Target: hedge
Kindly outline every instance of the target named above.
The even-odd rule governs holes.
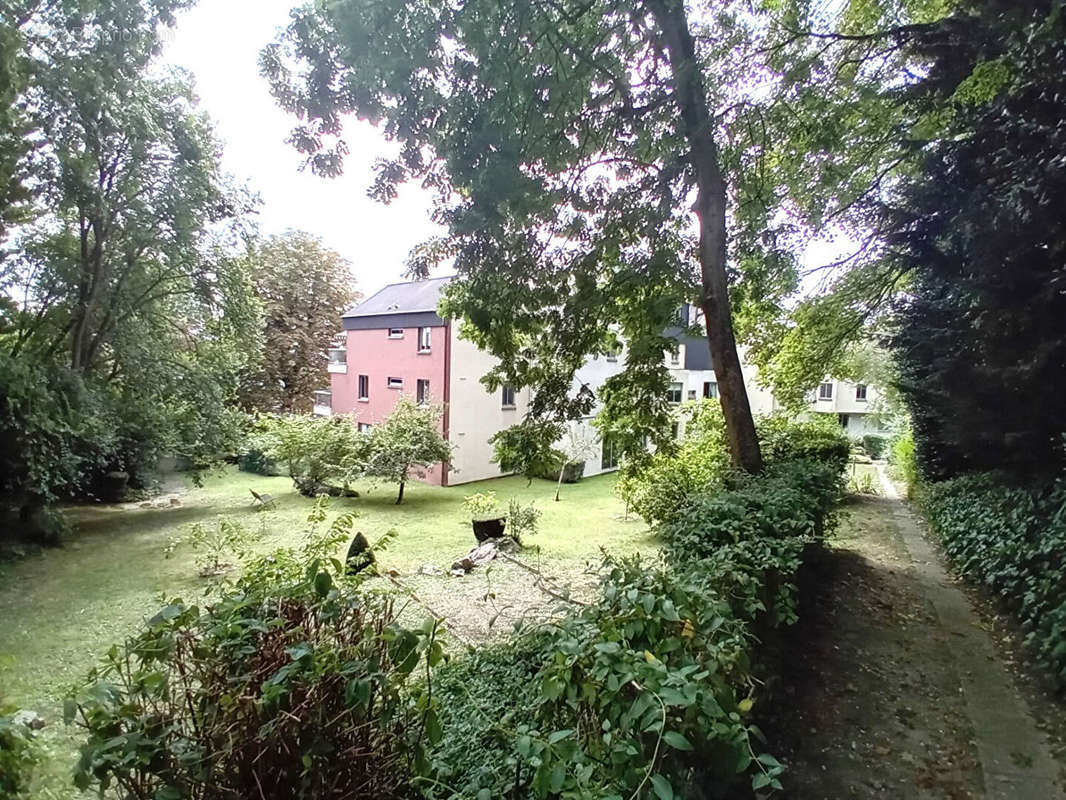
[[[958,572],[998,596],[1023,625],[1027,639],[1041,663],[1055,674],[1060,686],[1066,686],[1066,558],[1066,483],[1063,479],[1034,486],[1012,486],[1003,475],[984,473],[928,485],[922,495],[929,523]]]

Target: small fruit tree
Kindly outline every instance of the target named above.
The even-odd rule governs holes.
[[[365,471],[366,475],[399,484],[397,504],[402,503],[406,481],[412,476],[424,477],[428,468],[438,463],[448,464],[452,456],[452,446],[442,435],[439,424],[441,413],[440,407],[417,404],[409,398],[401,397],[391,415],[373,428]]]

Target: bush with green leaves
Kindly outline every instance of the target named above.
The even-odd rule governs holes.
[[[917,461],[913,430],[909,428],[892,441],[889,459],[893,475],[905,484],[909,496],[917,492],[921,482]]]
[[[17,719],[10,708],[0,705],[0,797],[12,800],[29,797],[30,783],[33,771],[41,759],[40,747],[34,731]]]
[[[684,423],[684,437],[673,447],[659,449],[647,459],[625,462],[616,489],[626,505],[649,523],[655,525],[670,521],[688,495],[707,491],[719,484],[730,469],[728,451],[725,445],[725,428],[720,406],[715,400],[684,403],[679,412]]]
[[[665,545],[660,559],[604,558],[600,596],[590,603],[572,606],[550,624],[523,628],[507,642],[454,659],[436,672],[434,692],[441,701],[444,736],[431,755],[441,783],[426,790],[432,798],[560,797],[597,798],[727,796],[745,782],[754,789],[781,788],[782,765],[759,745],[761,736],[748,719],[760,685],[759,646],[767,633],[798,618],[795,576],[807,544],[829,525],[842,487],[838,440],[826,438],[828,456],[814,461],[777,458],[757,477],[726,473],[708,488],[682,497],[659,529]],[[787,450],[812,454],[811,431],[800,429],[800,441]],[[779,431],[779,449],[784,452],[788,431]]]
[[[725,442],[725,430],[719,402],[712,400],[683,404],[680,413],[684,423],[684,435],[675,447],[657,451],[646,460],[624,464],[616,489],[628,507],[654,526],[669,523],[674,519],[690,496],[711,494],[745,477],[732,471]],[[776,464],[800,461],[825,468],[806,471],[807,475],[840,475],[849,459],[850,443],[837,424],[819,415],[813,420],[796,420],[783,415],[772,415],[758,419],[757,423],[766,469],[771,471]],[[825,487],[807,486],[819,496],[827,496]]]
[[[923,505],[933,530],[956,569],[964,576],[996,595],[1019,620],[1026,632],[1026,640],[1044,666],[1054,674],[1061,686],[1066,686],[1066,560],[1066,479],[1028,483],[1023,486],[1011,482],[1004,474],[984,473],[927,485],[923,493]]]
[[[293,414],[289,415],[265,415],[258,418],[251,440],[250,448],[259,452],[268,459],[284,466],[299,491],[308,496],[316,496],[321,493],[337,493],[337,481],[346,489],[349,482],[365,470],[371,451],[370,437],[359,432],[352,420],[344,417],[316,417],[308,415]]]
[[[843,471],[849,459],[851,444],[833,414],[815,414],[809,419],[796,419],[784,414],[772,414],[758,419],[757,427],[765,463],[769,464],[782,461],[804,460],[822,463],[839,473]]]
[[[231,569],[236,562],[246,559],[254,546],[266,535],[266,526],[261,520],[256,530],[249,528],[238,520],[220,515],[213,524],[195,523],[190,526],[187,535],[171,538],[164,550],[167,559],[179,548],[187,545],[197,553],[196,561],[201,577],[212,577],[222,575]]]
[[[522,545],[525,539],[538,533],[539,529],[539,521],[543,512],[532,502],[524,506],[517,498],[510,498],[506,519],[506,527],[507,533],[517,544]]]
[[[887,440],[883,436],[869,434],[863,436],[861,441],[866,454],[873,459],[880,459],[885,453],[887,446]]]
[[[468,496],[464,496],[462,507],[469,515],[472,520],[484,520],[501,518],[503,516],[500,503],[494,491],[478,492]]]
[[[408,798],[412,776],[428,769],[424,750],[441,735],[435,701],[416,678],[442,661],[443,653],[435,621],[413,630],[399,623],[392,596],[360,589],[360,578],[349,576],[336,554],[352,532],[352,516],[344,515],[326,527],[326,506],[320,502],[312,514],[308,534],[302,550],[280,550],[251,562],[243,578],[204,609],[173,599],[124,645],[114,647],[65,702],[65,717],[83,727],[86,737],[75,772],[76,785],[114,798],[207,798],[264,796],[311,798],[357,797]]]
[[[530,479],[548,474],[555,480],[565,456],[554,444],[562,437],[565,428],[562,424],[548,421],[526,420],[521,423],[499,431],[488,441],[493,447],[493,461],[498,464],[501,472],[520,474]]]

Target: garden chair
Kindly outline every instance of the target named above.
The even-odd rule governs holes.
[[[253,500],[252,507],[261,508],[276,507],[276,498],[270,494],[264,493],[260,494],[253,489],[249,489],[254,499]]]

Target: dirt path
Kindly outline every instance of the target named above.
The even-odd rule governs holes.
[[[1055,800],[1063,796],[1053,781],[1056,771],[1043,738],[962,592],[951,582],[909,510],[886,482],[884,497],[857,497],[849,507],[849,518],[808,572],[801,621],[789,634],[783,684],[777,693],[779,710],[765,724],[776,733],[771,743],[789,765],[785,796],[807,800],[847,798],[988,798],[1018,800]]]

